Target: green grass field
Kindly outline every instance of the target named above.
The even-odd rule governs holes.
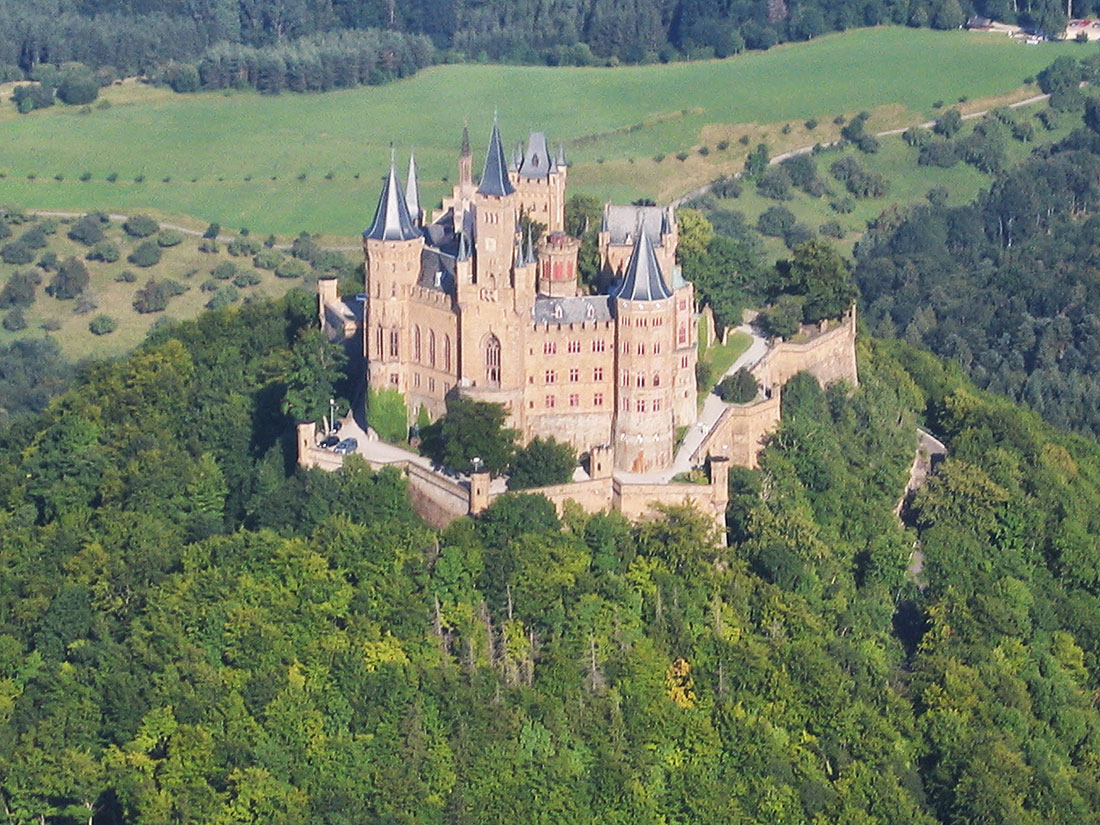
[[[140,343],[154,324],[163,319],[182,320],[195,317],[212,297],[212,292],[202,290],[199,286],[211,278],[211,270],[222,261],[233,261],[240,273],[258,276],[260,284],[238,288],[238,300],[280,296],[295,286],[315,289],[313,280],[277,278],[272,272],[253,267],[249,257],[231,257],[222,243],[218,253],[204,253],[198,250],[199,239],[187,235],[179,245],[165,249],[160,264],[144,269],[127,262],[126,257],[141,241],[127,236],[116,223],[106,229],[108,238],[120,248],[122,258],[114,264],[84,260],[89,248],[65,237],[70,221],[64,221],[49,239],[47,247],[36,251],[36,261],[50,250],[62,259],[72,256],[82,259],[90,274],[89,293],[97,308],[81,315],[75,312],[78,301],[54,299],[45,291],[53,275],[34,265],[16,266],[0,263],[0,287],[16,272],[34,269],[42,276],[42,284],[37,288],[34,302],[25,312],[27,328],[13,333],[0,327],[0,343],[8,343],[14,339],[49,335],[55,338],[68,358],[77,360],[91,354],[101,358],[123,354]],[[136,292],[150,280],[173,279],[188,288],[186,292],[170,299],[164,312],[140,314],[132,306]],[[89,322],[98,315],[107,315],[119,321],[117,330],[105,335],[93,335],[89,329]],[[137,279],[130,284],[116,279],[125,269],[133,272]],[[16,237],[33,224],[13,227]]]
[[[403,166],[409,146],[417,150],[426,202],[435,202],[452,182],[463,120],[470,121],[478,168],[494,108],[509,143],[525,137],[529,129],[544,129],[552,141],[564,140],[572,162],[573,189],[616,200],[647,196],[665,200],[741,165],[746,150],[735,138],[767,141],[775,152],[835,136],[834,115],[871,110],[871,130],[903,125],[933,115],[932,102],[994,98],[1020,92],[1023,81],[1064,53],[1083,55],[1087,47],[1061,43],[1029,48],[995,35],[877,27],[719,61],[618,68],[552,68],[476,65],[438,66],[391,85],[312,95],[262,96],[245,91],[182,96],[133,84],[113,87],[105,93],[112,107],[85,112],[63,106],[18,117],[6,101],[0,119],[0,199],[26,208],[152,210],[268,233],[317,232],[336,237],[352,237],[370,219],[392,141]],[[811,134],[801,124],[812,116],[823,124]],[[731,144],[724,152],[716,148],[723,138]]]
[[[846,232],[845,237],[834,244],[847,256],[868,224],[888,208],[924,200],[930,189],[941,186],[948,192],[948,203],[958,206],[967,202],[992,183],[993,177],[961,162],[948,169],[917,165],[918,150],[907,145],[899,135],[881,138],[881,150],[875,154],[866,154],[851,146],[843,150],[827,150],[815,156],[819,175],[834,194],[816,199],[796,189],[790,201],[778,201],[763,197],[752,183],[746,183],[740,197],[716,201],[719,208],[740,211],[752,226],[763,211],[778,203],[790,209],[798,221],[816,231],[825,221],[836,220]],[[866,169],[883,174],[891,183],[886,197],[854,200],[855,209],[850,214],[839,214],[830,208],[830,202],[847,194],[844,188],[828,171],[831,164],[845,156],[854,156]],[[1047,106],[1045,102],[1013,110],[1018,121],[1030,120],[1035,126],[1035,140],[1031,144],[1008,139],[1006,146],[1007,164],[1021,162],[1038,144],[1059,140],[1081,124],[1081,114],[1065,113],[1059,117],[1057,128],[1050,131],[1044,130],[1034,115]],[[779,238],[764,238],[769,261],[789,256],[789,251]],[[979,120],[967,120],[959,136],[969,134]]]

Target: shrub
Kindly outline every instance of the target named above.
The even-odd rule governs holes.
[[[124,231],[129,235],[136,238],[145,238],[157,233],[159,229],[159,225],[155,220],[148,216],[144,215],[134,215],[127,219],[123,224]]]
[[[686,151],[681,151],[676,154],[676,158],[680,161],[685,161],[689,155]]]
[[[857,141],[857,146],[860,151],[869,154],[877,153],[881,147],[881,142],[874,135],[865,135]]]
[[[845,183],[855,172],[863,170],[859,161],[852,157],[848,156],[836,161],[830,165],[830,172],[839,182]]]
[[[136,282],[137,278],[136,274],[132,271],[127,269],[118,274],[115,279],[115,282],[132,283]]]
[[[261,278],[254,272],[246,272],[240,274],[233,278],[233,285],[239,288],[254,286],[261,283]]]
[[[199,91],[201,86],[199,74],[197,68],[191,64],[177,64],[173,63],[166,67],[164,77],[171,89],[177,93],[191,93]]]
[[[87,214],[72,224],[67,234],[68,238],[90,247],[105,239],[102,222],[97,215]]]
[[[724,378],[716,386],[715,391],[724,402],[731,403],[743,404],[754,400],[759,392],[759,386],[757,380],[746,368],[742,367],[735,373]]]
[[[199,243],[198,250],[201,252],[209,254],[217,254],[220,250],[219,244],[212,240],[204,239]]]
[[[113,183],[117,181],[119,176],[117,172],[111,172],[106,177],[106,181]]]
[[[145,268],[156,265],[161,260],[162,254],[161,249],[155,241],[146,240],[131,252],[127,259],[132,264]]]
[[[50,318],[44,319],[40,325],[40,328],[46,331],[56,331],[60,329],[62,325],[60,320],[54,316]]]
[[[708,156],[710,152],[709,147],[703,146],[698,149],[698,153],[702,156]]]
[[[784,243],[788,249],[793,249],[797,246],[807,241],[811,240],[814,236],[813,230],[809,227],[800,223],[794,223],[783,235]]]
[[[228,280],[234,277],[237,273],[237,266],[231,261],[221,261],[210,271],[213,278],[220,280]]]
[[[19,112],[25,114],[34,110],[48,107],[54,105],[54,93],[51,87],[41,84],[28,84],[15,87],[13,91],[12,100]]]
[[[47,251],[42,254],[37,263],[38,267],[46,271],[52,271],[56,269],[58,265],[58,257],[56,253],[52,251]]]
[[[743,188],[742,182],[738,177],[732,176],[728,176],[715,181],[712,186],[712,191],[718,198],[737,198],[741,195]]]
[[[92,174],[88,171],[84,171],[79,177],[80,182],[89,182],[92,178]]]
[[[789,200],[791,196],[791,178],[786,168],[782,164],[768,167],[757,178],[757,190],[763,196],[775,200]]]
[[[41,276],[33,270],[26,270],[21,272],[16,272],[10,275],[0,293],[0,308],[23,307],[29,307],[36,299],[36,287],[41,284],[42,280]]]
[[[276,250],[264,249],[259,252],[254,256],[252,261],[254,266],[260,269],[273,270],[277,268],[284,260],[284,256]]]
[[[76,64],[67,69],[63,74],[60,84],[57,89],[57,97],[68,105],[86,105],[95,101],[99,93],[99,85],[90,71],[82,65]]]
[[[918,164],[922,166],[933,166],[941,168],[950,168],[956,165],[959,159],[954,142],[946,140],[938,140],[929,143],[921,148],[918,158]]]
[[[88,270],[81,261],[74,257],[70,257],[61,263],[47,288],[47,292],[57,299],[65,300],[74,298],[86,290],[90,281]]]
[[[44,229],[39,225],[34,225],[22,234],[19,241],[30,248],[35,250],[43,248],[47,245],[48,241]]]
[[[720,151],[726,151],[729,147],[729,140],[721,140],[716,144],[716,148]]]
[[[840,239],[844,237],[845,233],[843,228],[839,222],[835,220],[830,220],[823,223],[819,228],[820,234],[836,239]]]
[[[23,311],[21,307],[15,307],[7,312],[4,316],[2,322],[3,329],[13,332],[22,330],[27,327],[27,323]]]
[[[150,279],[145,286],[137,291],[133,302],[133,307],[138,313],[146,314],[160,312],[165,310],[173,294],[173,290],[169,282]]]
[[[782,237],[795,223],[795,217],[791,211],[785,207],[776,205],[768,208],[758,217],[757,228],[762,234],[774,237]]]
[[[211,299],[206,305],[207,309],[215,310],[220,309],[238,300],[239,295],[235,287],[228,285],[220,287]]]
[[[1011,124],[1011,130],[1013,138],[1018,141],[1026,143],[1030,143],[1034,140],[1035,130],[1033,124],[1027,121],[1015,122]]]
[[[110,316],[104,315],[98,315],[89,322],[89,329],[92,334],[99,336],[108,334],[117,329],[118,324],[117,320]]]
[[[830,208],[834,211],[841,214],[849,214],[854,211],[855,205],[854,200],[849,197],[843,197],[830,202]]]
[[[962,120],[960,112],[955,109],[951,109],[938,119],[933,127],[933,131],[949,139],[959,132],[962,127]]]
[[[15,241],[7,244],[0,248],[0,258],[5,263],[15,265],[19,265],[31,263],[34,259],[34,253],[32,249],[20,241]]]
[[[172,229],[164,229],[159,232],[156,240],[158,245],[163,248],[167,248],[179,245],[183,240],[183,235],[179,231]]]
[[[87,260],[100,261],[111,263],[118,261],[120,257],[120,250],[113,242],[105,240],[96,245],[93,249],[88,252],[86,256]]]
[[[804,125],[806,129],[811,131],[815,129],[818,125],[818,121],[812,118],[805,121]]]
[[[912,147],[918,148],[926,144],[932,137],[930,130],[920,127],[910,127],[903,132],[902,137],[907,144]]]
[[[220,224],[216,223],[210,223],[204,232],[202,237],[206,239],[216,240],[220,232]]]
[[[201,290],[207,292],[216,292],[222,285],[222,283],[215,279],[211,278],[203,282],[200,287]]]
[[[280,263],[275,269],[276,277],[289,279],[304,277],[307,271],[306,266],[301,262],[295,259],[287,259]]]
[[[789,338],[798,332],[803,315],[804,296],[786,295],[781,295],[773,305],[765,309],[761,314],[762,325],[766,333],[771,336]]]
[[[249,256],[257,254],[260,250],[260,246],[255,240],[242,236],[230,241],[227,247],[229,254],[233,256]]]

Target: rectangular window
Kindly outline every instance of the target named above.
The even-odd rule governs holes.
[[[688,367],[688,356],[684,355],[686,356],[682,356],[681,363],[681,368],[683,369],[687,369]]]
[[[685,298],[681,298],[679,302],[679,309],[682,311],[686,310],[687,306],[687,303]]]
[[[547,395],[545,398],[545,408],[555,408],[555,397],[551,395]]]
[[[555,370],[545,370],[545,383],[550,384],[554,383],[556,379],[556,374]]]
[[[397,373],[391,373],[390,378],[390,384],[395,387],[399,385],[399,377]]]
[[[658,413],[661,409],[661,403],[660,399],[655,399],[653,402],[653,411]]]
[[[636,403],[636,411],[640,413],[646,412],[646,402],[643,400],[638,400]]]
[[[628,412],[630,407],[628,399],[624,397],[621,402],[621,406],[623,411]]]
[[[546,341],[544,344],[544,355],[551,355],[556,354],[556,342],[550,341]]]
[[[597,340],[593,340],[592,345],[592,352],[604,352],[606,342],[602,339]]]
[[[569,376],[570,382],[577,383],[580,379],[580,369],[575,367],[570,369]]]
[[[581,342],[578,340],[571,340],[568,345],[568,352],[571,354],[575,354],[580,353],[581,349]]]
[[[436,383],[435,378],[429,377],[428,384],[430,392],[434,393],[436,388]]]
[[[645,354],[645,346],[642,342],[637,345],[637,354],[640,356]]]
[[[630,348],[630,344],[626,341],[622,341],[622,350],[623,354],[629,354]]]
[[[661,346],[659,342],[655,342],[653,345],[653,355],[659,355],[661,351]]]
[[[624,386],[630,386],[630,375],[629,371],[624,370],[621,374],[621,384]]]
[[[579,406],[579,395],[575,394],[571,394],[569,397],[569,407],[575,407]]]
[[[420,388],[421,383],[421,377],[419,373],[414,374],[414,387]]]
[[[593,402],[594,406],[598,407],[602,407],[604,399],[603,393],[595,393],[593,398]]]
[[[593,370],[593,380],[598,382],[603,380],[603,367],[595,367]]]

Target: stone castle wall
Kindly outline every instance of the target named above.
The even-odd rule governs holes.
[[[796,343],[784,341],[775,344],[751,371],[763,387],[782,385],[799,372],[805,371],[814,375],[823,387],[841,379],[857,387],[858,379],[855,349],[856,327],[856,312],[854,306],[847,315],[831,328],[823,321],[823,330],[806,342]]]
[[[758,457],[768,435],[776,429],[780,421],[781,387],[775,386],[768,397],[743,405],[732,405],[724,411],[708,435],[692,455],[691,459],[692,465],[700,465],[710,456],[726,456],[733,465],[754,468],[758,465]]]

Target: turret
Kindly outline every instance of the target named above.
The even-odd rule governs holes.
[[[418,227],[422,226],[423,212],[420,205],[418,186],[417,171],[414,154],[410,152],[408,172],[408,177],[405,192],[405,199],[408,212],[414,224]]]
[[[512,253],[516,235],[517,207],[514,188],[509,178],[498,124],[494,121],[485,163],[485,168],[474,199],[475,211],[476,266],[478,285],[485,287],[497,287],[507,283],[512,261]]]
[[[571,237],[562,232],[555,232],[546,236],[540,241],[538,253],[539,261],[539,294],[555,297],[574,297],[577,293],[577,258],[581,244],[579,240]]]
[[[468,189],[472,190],[473,186],[472,171],[472,157],[469,139],[468,127],[464,125],[459,163],[459,175],[458,186],[464,191]]]

